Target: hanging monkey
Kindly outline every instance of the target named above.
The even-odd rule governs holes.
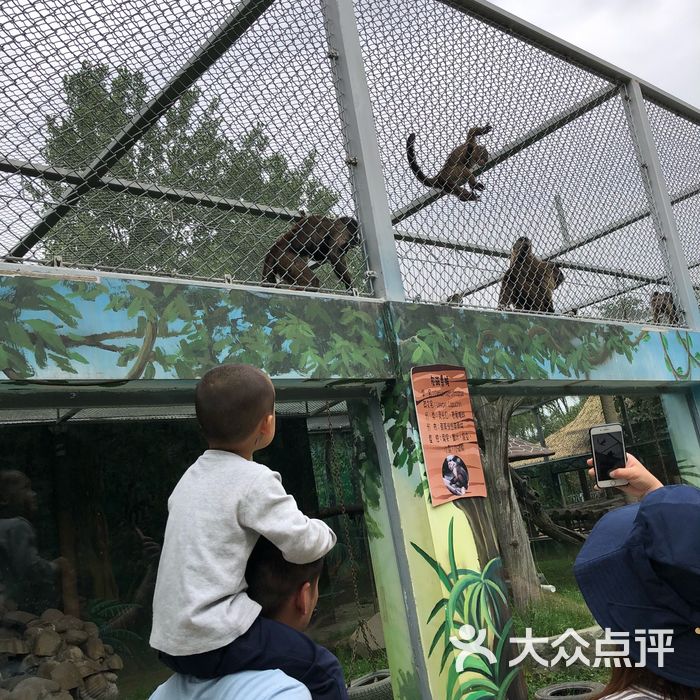
[[[505,273],[502,280],[498,306],[503,309],[510,307],[520,310],[551,313],[555,311],[552,297],[554,289],[561,285],[564,280],[564,276],[560,268],[554,263],[542,261],[533,254],[531,240],[526,237],[519,237],[512,247],[510,266]]]
[[[482,127],[474,127],[469,130],[466,141],[457,147],[450,153],[441,169],[434,177],[429,177],[424,174],[417,162],[414,146],[416,135],[413,133],[408,136],[406,147],[409,165],[418,180],[425,186],[441,190],[445,193],[457,196],[460,201],[479,201],[480,198],[476,191],[484,190],[484,185],[476,180],[474,173],[476,169],[485,165],[489,157],[487,149],[476,142],[476,137],[487,134],[491,131],[492,126],[488,124]],[[469,184],[469,190],[463,186]]]
[[[357,221],[353,218],[345,216],[337,218],[317,215],[307,215],[298,221],[275,241],[265,257],[262,274],[263,281],[274,284],[280,283],[303,289],[318,289],[321,283],[314,273],[314,269],[326,262],[330,263],[335,273],[348,289],[352,289],[352,280],[344,257],[349,248],[360,244]]]
[[[669,291],[665,292],[655,291],[651,294],[650,301],[650,307],[653,319],[653,323],[660,323],[664,320],[671,325],[679,325],[681,322],[681,315],[673,299],[673,294]]]

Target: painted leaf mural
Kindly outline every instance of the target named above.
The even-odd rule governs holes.
[[[519,669],[509,667],[507,649],[512,622],[507,613],[506,588],[501,576],[501,562],[499,558],[492,559],[479,571],[458,567],[454,539],[454,518],[449,523],[447,536],[449,566],[445,567],[413,541],[412,547],[428,565],[446,593],[435,605],[425,621],[426,626],[440,622],[433,635],[427,656],[440,653],[440,672],[447,670],[446,700],[469,697],[505,698],[509,688],[519,673]],[[485,649],[483,653],[457,654],[464,636],[463,630],[470,635],[484,633],[480,642]]]
[[[52,378],[165,379],[192,379],[221,362],[245,362],[265,368],[272,376],[320,378],[389,377],[392,372],[380,307],[357,300],[343,303],[326,297],[265,294],[225,288],[103,277],[86,282],[55,278],[8,276],[0,278],[0,368],[8,379]]]

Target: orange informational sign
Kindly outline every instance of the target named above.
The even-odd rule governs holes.
[[[461,367],[442,365],[434,365],[413,368],[410,373],[422,447],[433,507],[464,497],[486,496],[485,480],[477,440],[475,422],[468,389],[466,371]]]

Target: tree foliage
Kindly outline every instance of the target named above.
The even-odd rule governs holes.
[[[606,303],[601,305],[602,316],[606,318],[610,318],[639,323],[643,323],[649,320],[649,305],[639,298],[632,295],[622,295]]]
[[[529,441],[539,443],[539,437],[536,417],[534,412],[538,410],[543,434],[546,437],[555,433],[575,419],[584,404],[584,400],[580,397],[565,396],[555,398],[531,410],[524,411],[512,416],[509,426],[509,433]]]
[[[222,277],[225,272],[240,280],[258,279],[263,253],[274,239],[289,226],[288,222],[100,189],[92,189],[52,231],[44,243],[47,256],[62,255],[65,262],[144,271],[171,271],[190,276]],[[174,106],[124,154],[109,173],[111,177],[209,193],[235,199],[322,214],[329,212],[339,197],[314,176],[317,155],[312,149],[294,165],[283,153],[272,151],[262,123],[234,136],[221,118],[219,98],[204,99],[198,88],[186,91]],[[150,96],[143,74],[123,67],[113,71],[107,66],[85,62],[78,72],[63,77],[64,110],[45,116],[46,138],[41,153],[48,164],[78,170],[86,168],[101,149],[144,107]],[[30,195],[43,205],[60,199],[70,186],[62,183],[41,182],[27,186]]]

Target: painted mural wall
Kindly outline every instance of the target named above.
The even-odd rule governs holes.
[[[524,393],[550,386],[571,393],[587,383],[646,384],[650,387],[687,386],[700,380],[700,335],[683,330],[663,332],[640,327],[411,304],[386,304],[358,299],[287,294],[103,276],[89,280],[13,275],[0,276],[0,369],[7,381],[92,379],[151,380],[194,379],[219,362],[247,362],[263,368],[275,379],[300,380],[333,378],[388,383],[381,401],[380,429],[369,420],[364,403],[353,408],[356,439],[366,446],[361,460],[368,531],[396,696],[418,698],[427,686],[432,698],[523,696],[517,668],[510,668],[507,642],[510,622],[500,561],[485,498],[460,499],[434,509],[430,502],[409,382],[410,367],[436,363],[464,365],[473,386],[522,381]],[[459,670],[461,629],[466,625],[485,631],[488,654],[468,656]],[[691,413],[675,402],[676,434],[690,434]],[[687,445],[688,480],[696,479],[698,444]],[[383,449],[389,470],[382,471],[377,449]]]
[[[385,429],[393,465],[392,480],[401,514],[401,531],[414,587],[413,603],[416,611],[431,697],[449,700],[464,697],[524,697],[517,667],[510,668],[512,653],[507,644],[511,624],[497,548],[482,499],[462,499],[433,509],[430,500],[409,381],[410,367],[423,364],[442,363],[464,365],[471,380],[531,380],[645,382],[653,384],[697,378],[700,358],[698,336],[684,330],[665,334],[636,327],[534,317],[445,309],[416,305],[393,305],[390,317],[398,352],[400,375],[383,402]],[[487,632],[487,645],[494,656],[471,654],[460,666],[460,632],[464,624]],[[688,436],[687,413],[676,415],[676,431]],[[386,544],[373,542],[373,556],[386,557]],[[683,474],[688,482],[700,481],[693,465]],[[382,506],[370,498],[366,499],[377,518]],[[404,637],[393,639],[391,628],[387,638],[398,645]],[[404,666],[401,673],[409,674],[410,666]]]
[[[201,286],[103,276],[90,281],[14,276],[0,277],[0,368],[7,379],[194,379],[211,367],[222,362],[246,362],[263,368],[274,378],[388,377],[392,375],[381,305],[367,301],[339,300],[326,297],[250,292],[216,286]]]

